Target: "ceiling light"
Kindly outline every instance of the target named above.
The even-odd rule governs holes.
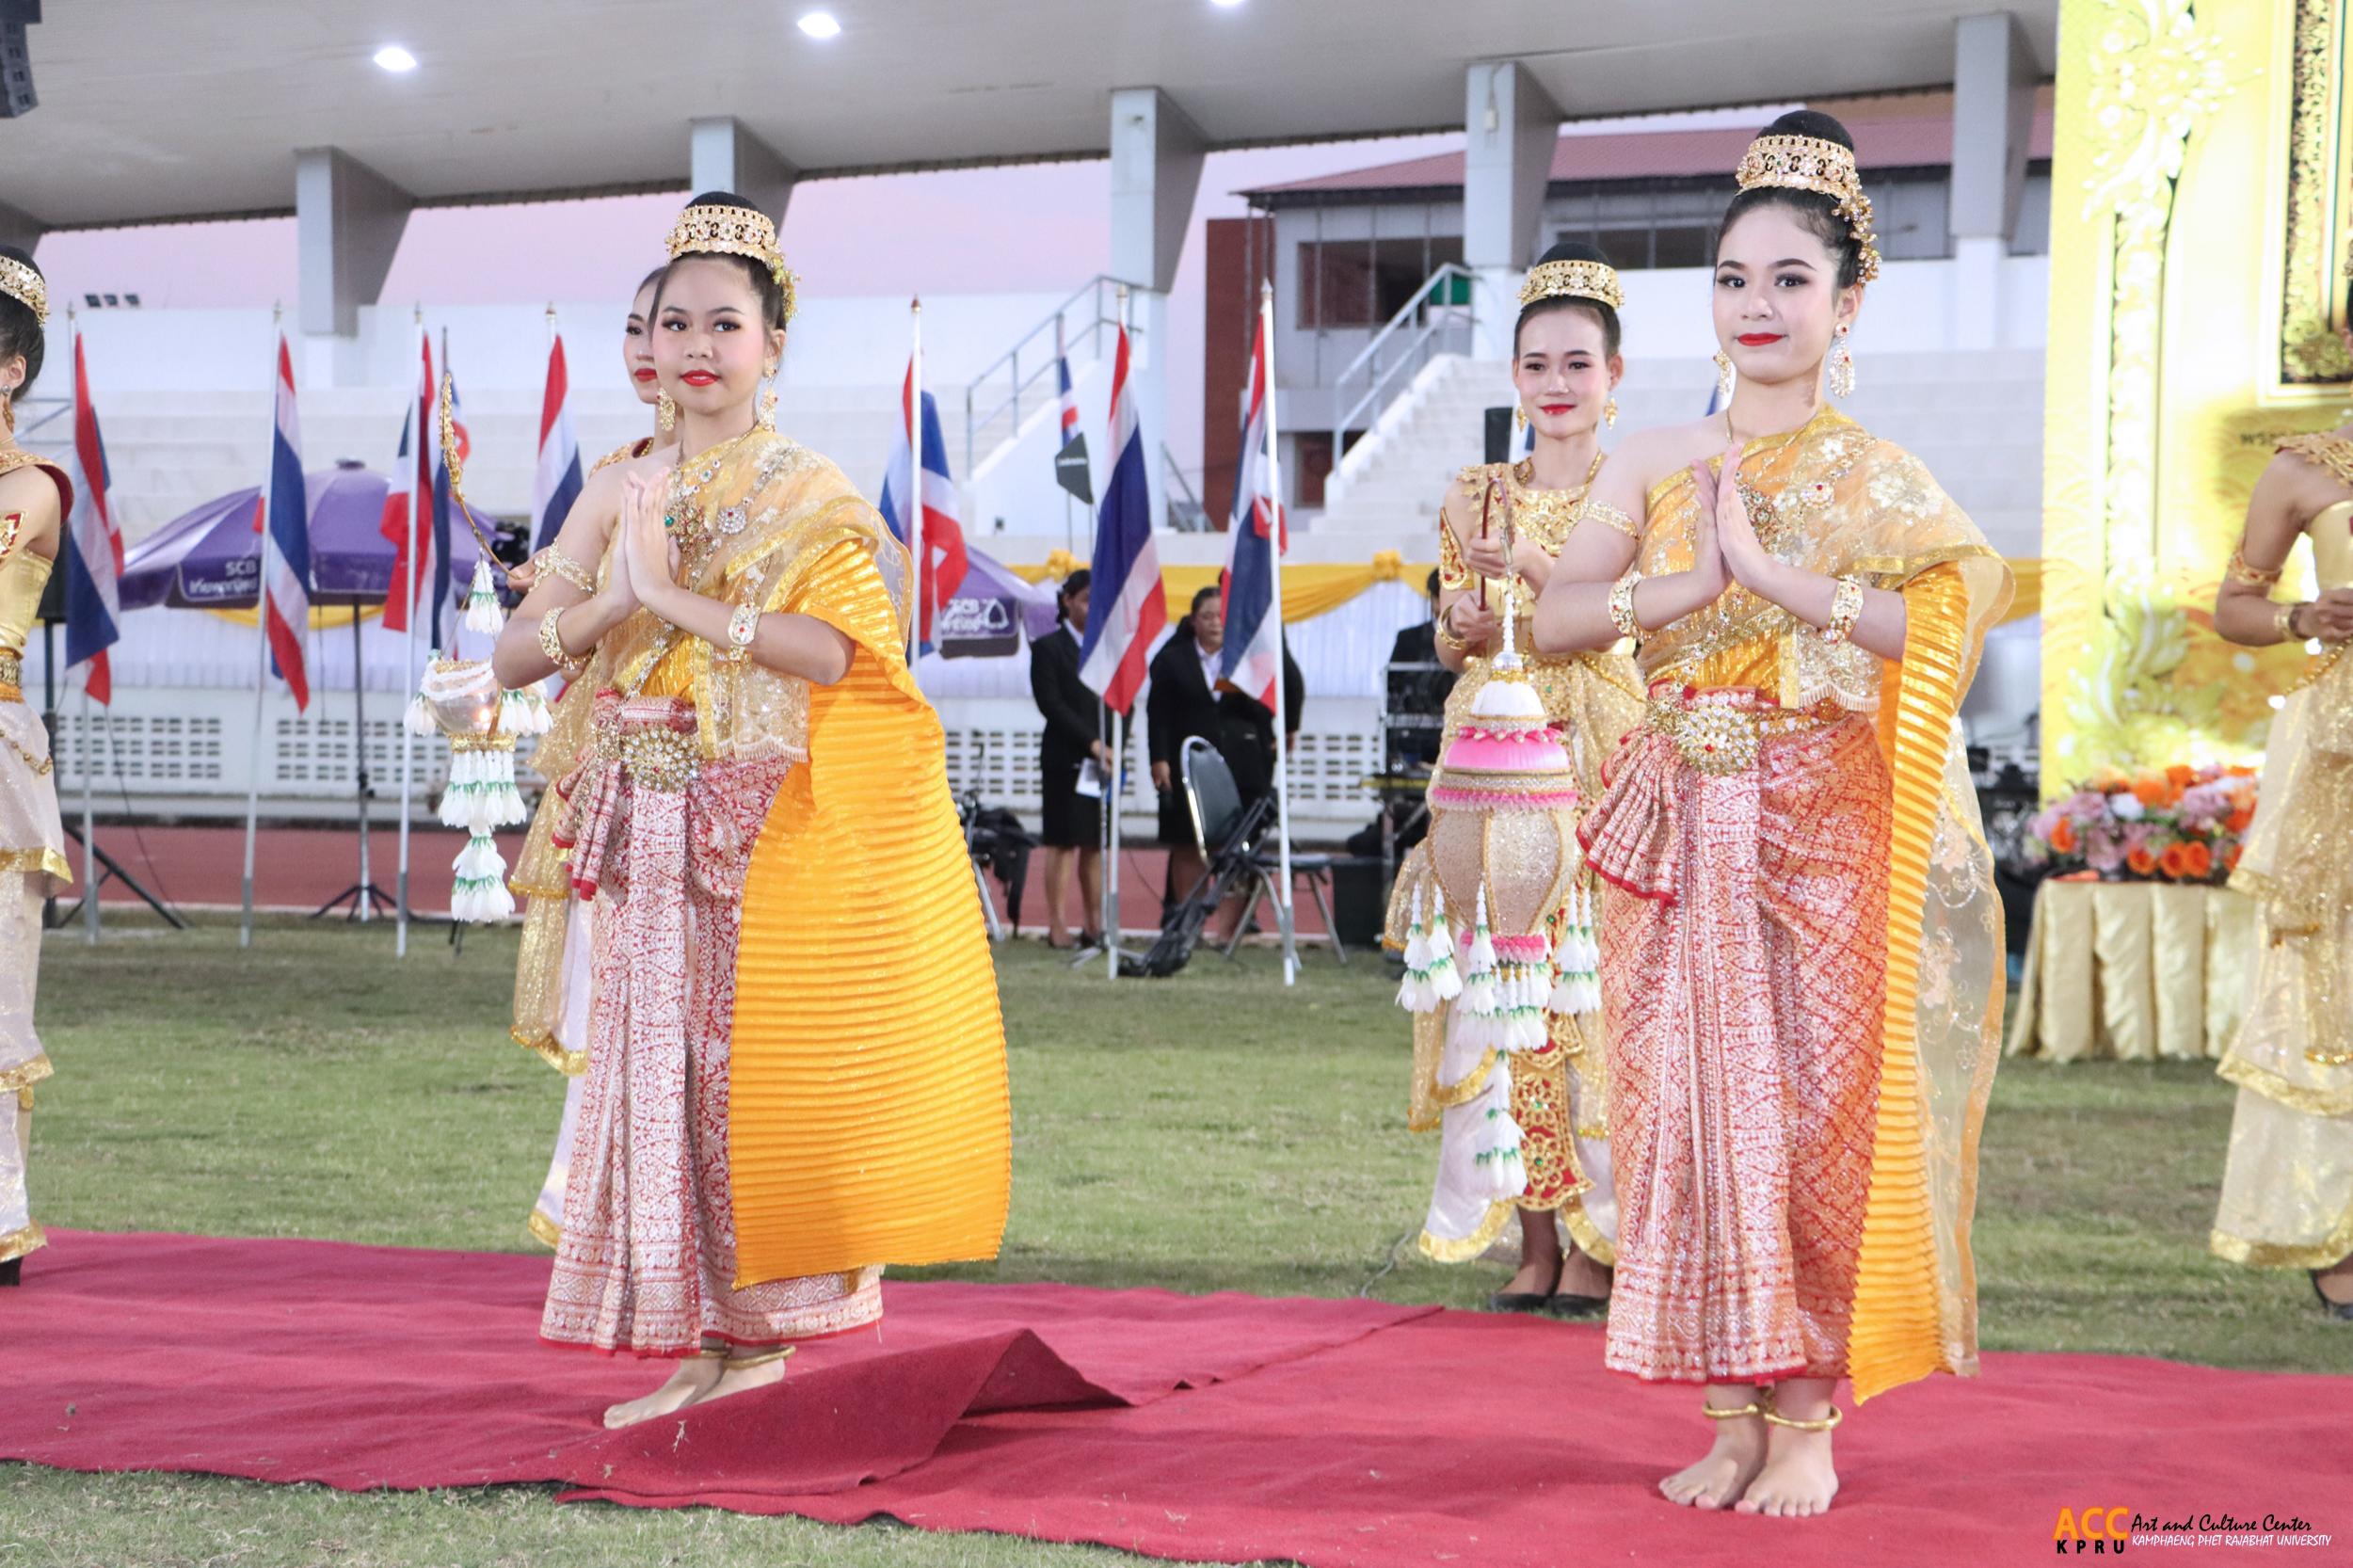
[[[395,44],[389,44],[376,51],[373,57],[375,63],[380,68],[390,72],[402,73],[414,70],[418,64],[416,57],[407,49]]]
[[[1222,8],[1233,8],[1242,4],[1242,0],[1212,0],[1212,3]]]
[[[797,25],[806,35],[818,40],[828,40],[838,37],[841,31],[840,24],[831,13],[824,11],[813,11],[799,17]]]

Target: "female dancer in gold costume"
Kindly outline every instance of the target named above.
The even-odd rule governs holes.
[[[528,904],[518,967],[511,1037],[568,1077],[563,1113],[549,1171],[526,1224],[531,1234],[551,1248],[556,1246],[586,1063],[585,1034],[594,905],[572,900],[562,856],[551,840],[561,798],[552,788],[544,792],[509,885]],[[626,319],[621,345],[624,366],[641,403],[660,409],[656,431],[605,454],[589,471],[590,476],[624,459],[645,457],[667,433],[674,416],[661,389],[652,356],[652,304],[663,269],[656,268],[641,281]],[[532,764],[551,785],[576,765],[587,734],[592,691],[574,681],[559,696]],[[594,594],[612,540],[597,524],[575,540],[578,560],[552,542],[509,579],[526,592],[548,571],[585,594]]]
[[[1517,1213],[1522,1267],[1494,1303],[1497,1308],[1587,1316],[1606,1308],[1615,1225],[1605,1115],[1604,1037],[1599,1015],[1549,1014],[1545,1046],[1503,1055],[1465,1046],[1449,1011],[1417,1015],[1409,1127],[1442,1133],[1437,1176],[1420,1242],[1424,1255],[1448,1263],[1478,1257]],[[1462,673],[1446,704],[1445,744],[1452,742],[1492,671],[1507,580],[1521,616],[1529,615],[1605,461],[1599,440],[1621,375],[1618,277],[1594,247],[1566,243],[1550,249],[1525,280],[1515,332],[1513,379],[1519,419],[1535,436],[1527,459],[1466,468],[1441,504],[1436,644],[1441,663]],[[1569,749],[1587,800],[1598,796],[1600,763],[1641,715],[1641,681],[1625,656],[1596,651],[1525,658],[1525,671]],[[1407,930],[1415,905],[1440,898],[1425,843],[1409,854],[1390,900],[1392,935]],[[1516,1142],[1525,1187],[1514,1196],[1498,1197],[1483,1152],[1502,1128]],[[1500,542],[1507,515],[1516,541],[1508,564]],[[1564,1253],[1559,1229],[1565,1224],[1573,1245]]]
[[[680,217],[656,302],[655,355],[663,387],[678,407],[679,452],[622,461],[590,478],[556,545],[584,568],[586,536],[613,538],[596,591],[552,573],[534,588],[494,655],[502,684],[521,685],[567,666],[592,694],[591,742],[556,789],[563,802],[553,835],[576,898],[594,902],[585,1083],[541,1336],[552,1342],[679,1360],[663,1387],[605,1413],[616,1427],[776,1380],[794,1341],[874,1321],[882,1267],[993,1256],[1004,1220],[1010,1145],[1002,1031],[978,900],[946,785],[942,731],[905,664],[906,556],[836,466],[755,419],[755,398],[782,353],[792,292],[769,220],[731,195],[698,197]]]
[[[13,407],[42,368],[46,310],[46,282],[27,253],[0,246],[0,1287],[17,1284],[24,1256],[44,1244],[43,1231],[30,1214],[26,1172],[34,1086],[53,1071],[33,1026],[44,899],[71,880],[45,728],[22,699],[21,661],[26,636],[54,565],[72,489],[65,472],[15,445]]]
[[[2243,534],[2217,597],[2216,628],[2227,639],[2253,648],[2289,641],[2318,642],[2322,650],[2272,723],[2255,816],[2230,884],[2258,900],[2265,937],[2245,1022],[2218,1071],[2240,1089],[2212,1249],[2237,1264],[2308,1270],[2325,1313],[2353,1323],[2353,841],[2345,829],[2353,806],[2353,426],[2283,441],[2254,488]],[[2282,604],[2270,600],[2297,536],[2309,537],[2320,594],[2315,600]]]
[[[2009,596],[2007,568],[1916,460],[1823,405],[1820,387],[1852,384],[1844,341],[1878,260],[1849,138],[1833,118],[1803,111],[1779,120],[1744,156],[1714,270],[1714,326],[1739,381],[1723,414],[1631,438],[1609,465],[1539,605],[1537,646],[1565,651],[1635,635],[1651,698],[1644,725],[1608,763],[1606,790],[1579,829],[1592,867],[1612,885],[1602,910],[1602,986],[1611,1036],[1611,1137],[1621,1219],[1607,1365],[1646,1380],[1703,1383],[1717,1438],[1705,1459],[1661,1482],[1674,1502],[1789,1516],[1819,1513],[1833,1496],[1832,1391],[1849,1374],[1863,1399],[1936,1369],[1975,1370],[1974,1279],[1968,1245],[1977,1129],[1994,1063],[2002,983],[1999,909],[1955,723],[1987,627]]]

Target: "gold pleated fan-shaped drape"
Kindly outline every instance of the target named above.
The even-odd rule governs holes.
[[[1010,1197],[1010,1122],[1003,1028],[978,893],[947,781],[940,722],[911,680],[903,651],[905,553],[862,501],[844,504],[771,589],[767,608],[816,616],[852,638],[857,648],[842,681],[811,691],[808,765],[795,769],[778,793],[753,854],[745,888],[731,1058],[730,1154],[741,1285],[878,1265],[920,1265],[996,1256]]]

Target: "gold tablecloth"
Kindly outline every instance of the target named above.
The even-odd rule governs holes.
[[[2151,883],[2055,882],[2041,883],[2035,900],[2023,981],[2006,1045],[2006,1055],[2065,1063],[2088,1059],[2217,1061],[2224,1054],[2245,1016],[2248,986],[2256,964],[2258,921],[2254,901],[2226,888]]]

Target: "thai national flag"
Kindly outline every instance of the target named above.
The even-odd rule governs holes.
[[[1149,653],[1167,621],[1165,597],[1154,541],[1144,449],[1129,383],[1130,345],[1124,323],[1118,334],[1110,415],[1112,465],[1098,518],[1097,535],[1092,558],[1088,625],[1081,649],[1081,679],[1117,712],[1128,712],[1145,678]]]
[[[62,543],[68,664],[89,663],[84,686],[89,696],[103,704],[111,700],[109,647],[119,639],[120,614],[118,586],[123,563],[122,536],[109,508],[110,472],[89,388],[82,339],[74,338],[72,441],[67,464],[72,482],[72,503]]]
[[[533,508],[536,524],[534,550],[552,546],[583,486],[582,463],[568,411],[567,366],[560,333],[552,344],[543,404]]]
[[[936,611],[962,586],[968,566],[955,488],[949,472],[943,432],[936,401],[928,392],[922,394],[922,471],[920,489],[922,511],[922,548],[926,560],[919,569],[920,616],[919,642],[929,645]],[[896,538],[908,542],[909,502],[917,490],[910,471],[908,416],[913,407],[914,371],[912,361],[903,390],[901,419],[878,508]]]
[[[1066,446],[1079,434],[1080,413],[1066,356],[1058,350],[1056,362],[1060,405],[1060,426],[1062,445]]]
[[[393,473],[393,488],[388,490],[380,533],[395,546],[395,567],[382,621],[386,631],[406,632],[422,585],[429,579],[430,539],[419,539],[419,559],[411,562],[411,507],[432,492],[435,418],[435,386],[429,340],[420,328],[421,375],[417,392],[407,411]]]
[[[1225,631],[1221,670],[1223,681],[1273,712],[1282,666],[1281,615],[1274,601],[1274,555],[1288,549],[1287,520],[1271,488],[1267,451],[1271,390],[1269,344],[1262,315],[1253,353],[1249,400],[1229,532],[1228,559],[1222,598]]]
[[[263,618],[275,672],[288,684],[299,710],[307,708],[308,690],[303,644],[310,625],[310,572],[309,520],[296,418],[296,392],[289,351],[283,333],[280,334],[270,472],[265,498],[257,511],[257,527],[263,535],[262,568]]]
[[[430,598],[426,622],[431,647],[443,648],[442,617],[452,604],[453,576],[450,549],[456,510],[445,453],[439,439],[438,408],[430,438],[432,506],[427,534],[431,568],[425,586]],[[469,455],[469,442],[444,330],[442,364],[443,379],[450,404],[454,443],[461,464]]]

